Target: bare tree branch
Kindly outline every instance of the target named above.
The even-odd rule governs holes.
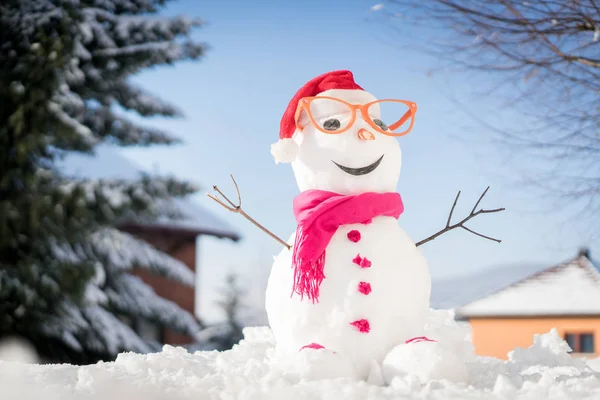
[[[503,212],[506,208],[488,209],[481,209],[477,211],[476,210],[481,201],[488,191],[490,187],[488,186],[479,198],[469,215],[455,224],[451,225],[452,217],[458,200],[461,193],[461,191],[458,192],[451,209],[445,227],[439,231],[432,235],[416,243],[417,247],[434,239],[445,233],[457,228],[461,228],[471,233],[486,239],[500,243],[501,240],[476,232],[465,226],[465,223],[480,214]]]
[[[449,67],[480,72],[485,81],[477,80],[477,73],[468,75],[479,96],[504,98],[506,110],[521,118],[516,122],[503,119],[491,124],[491,119],[470,111],[467,104],[462,110],[497,138],[496,145],[506,145],[511,152],[527,153],[524,175],[539,175],[528,180],[550,180],[539,185],[528,185],[535,188],[547,187],[551,199],[568,194],[572,204],[587,204],[591,217],[597,220],[598,214],[592,212],[600,207],[600,158],[600,2],[596,0],[431,0],[424,1],[406,0],[387,0],[378,15],[386,22],[379,26],[393,28],[393,34],[386,37],[387,41],[400,47],[403,51],[412,50],[435,57],[436,70],[447,71]],[[573,177],[586,177],[586,182],[574,181]]]
[[[214,191],[218,193],[229,205],[229,206],[224,202],[217,197],[213,195],[207,193],[208,197],[215,201],[223,207],[232,212],[237,213],[241,215],[281,244],[289,250],[291,249],[291,246],[255,220],[246,213],[241,207],[242,202],[241,197],[240,191],[237,183],[232,175],[230,175],[236,189],[238,200],[238,204],[233,203],[215,184],[213,187]]]

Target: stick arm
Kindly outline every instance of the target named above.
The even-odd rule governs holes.
[[[454,224],[451,224],[452,216],[461,193],[461,191],[458,192],[451,209],[445,227],[432,235],[420,241],[415,244],[417,247],[428,242],[433,240],[441,235],[457,228],[463,229],[477,236],[500,243],[501,243],[501,240],[477,232],[465,226],[465,223],[480,214],[497,213],[505,210],[505,208],[487,209],[482,209],[476,210],[483,198],[491,187],[488,186],[481,195],[468,216],[464,218],[460,221]]]
[[[226,201],[221,200],[218,196],[207,193],[207,196],[219,204],[226,209],[230,211],[241,215],[267,234],[285,247],[289,250],[291,250],[291,246],[261,224],[247,214],[242,208],[242,201],[240,192],[239,187],[234,177],[230,174],[232,180],[236,189],[238,199],[238,203],[236,204],[231,201],[215,184],[212,189]],[[228,204],[224,203],[227,202]]]

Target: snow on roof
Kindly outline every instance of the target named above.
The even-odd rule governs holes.
[[[238,241],[241,236],[227,224],[200,206],[189,199],[176,198],[162,205],[167,209],[171,209],[175,208],[185,218],[175,219],[164,216],[160,217],[150,225],[157,228],[162,228],[183,230],[198,234],[205,234],[223,238],[224,237]]]
[[[456,277],[436,279],[432,279],[431,298],[431,307],[435,309],[456,309],[467,304],[496,292],[500,289],[515,283],[535,273],[547,268],[547,265],[539,264],[524,264],[504,265],[486,269],[478,272]]]
[[[600,272],[594,265],[586,253],[581,253],[575,259],[541,271],[480,299],[474,301],[458,309],[456,315],[460,318],[522,316],[576,316],[595,315],[600,316]]]
[[[93,156],[75,153],[70,153],[62,160],[58,161],[58,167],[65,173],[72,175],[93,179],[107,178],[138,179],[144,170],[130,162],[113,147],[106,145],[100,145],[95,148],[95,152]],[[196,235],[203,234],[240,240],[240,234],[226,223],[206,210],[200,205],[194,202],[189,198],[175,198],[163,204],[166,209],[176,210],[184,217],[180,219],[162,217],[147,226],[158,228],[174,229],[187,231]]]

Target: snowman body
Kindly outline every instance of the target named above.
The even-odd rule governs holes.
[[[340,226],[326,249],[325,278],[321,284],[318,302],[313,302],[296,294],[291,295],[291,284],[293,280],[292,251],[285,249],[276,257],[269,279],[266,294],[266,309],[279,351],[297,352],[303,347],[314,343],[339,353],[352,360],[359,375],[367,376],[372,359],[380,363],[393,347],[421,333],[426,315],[429,309],[430,277],[426,261],[394,217],[375,217],[370,224],[353,224]],[[290,243],[295,239],[293,234]]]
[[[422,333],[429,307],[431,281],[426,261],[394,216],[376,216],[367,224],[340,224],[326,246],[323,272],[325,277],[320,284],[318,298],[314,300],[294,292],[293,250],[283,249],[275,259],[266,289],[266,312],[279,350],[290,354],[322,347],[351,361],[358,373],[366,377],[372,361],[381,362],[391,349]],[[397,138],[389,134],[385,122],[392,125],[401,116],[393,114],[389,119],[379,106],[376,98],[356,85],[349,71],[336,71],[316,78],[306,84],[294,97],[282,119],[280,141],[271,148],[277,162],[291,162],[297,184],[301,192],[313,190],[333,192],[342,196],[351,196],[367,193],[395,193],[401,169],[401,151]],[[303,96],[320,96],[302,110]],[[353,111],[362,104],[364,112]],[[294,233],[287,243],[294,244]]]

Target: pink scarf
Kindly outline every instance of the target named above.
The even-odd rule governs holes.
[[[294,270],[294,283],[292,295],[296,293],[302,296],[306,295],[313,302],[318,301],[319,287],[324,277],[325,249],[340,225],[360,223],[369,223],[375,216],[391,216],[398,219],[404,208],[400,195],[396,193],[377,193],[369,192],[356,195],[342,195],[331,192],[319,190],[307,190],[295,197],[293,203],[294,213],[298,224],[293,251],[292,266]]]

